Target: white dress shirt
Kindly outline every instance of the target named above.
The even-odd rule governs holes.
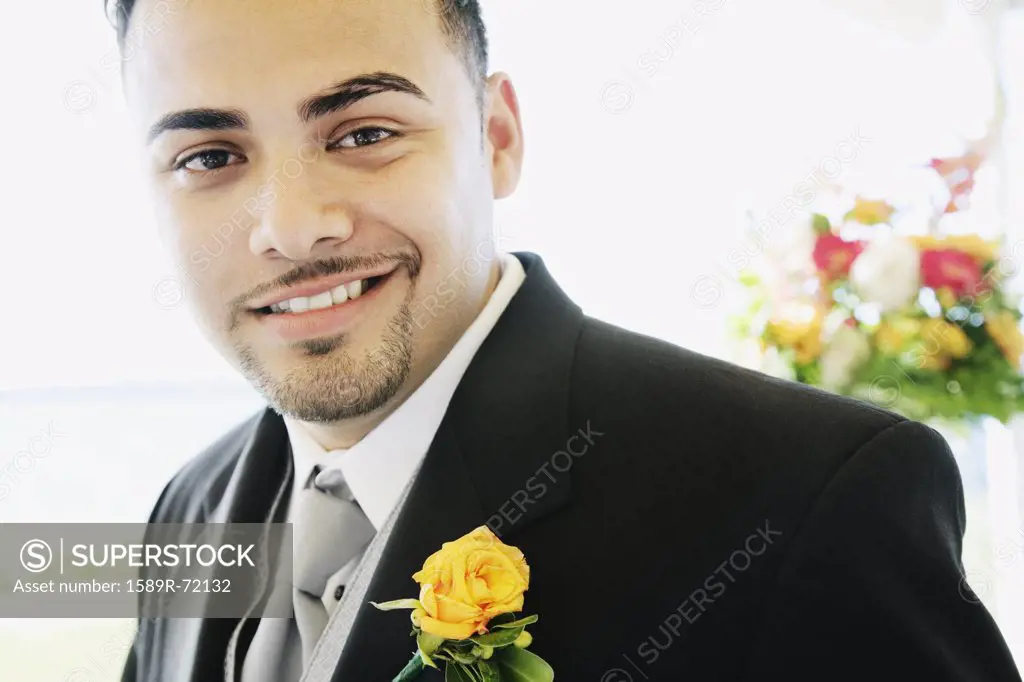
[[[354,497],[376,529],[381,528],[425,455],[445,414],[450,400],[475,354],[525,279],[523,267],[514,254],[498,254],[501,277],[485,306],[434,371],[410,396],[359,442],[347,449],[326,450],[314,440],[302,423],[288,417],[284,418],[292,448],[294,469],[293,489],[303,486],[315,464],[326,470],[339,469]]]

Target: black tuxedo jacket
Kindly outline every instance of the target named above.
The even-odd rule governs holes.
[[[622,682],[658,680],[830,682],[876,680],[1020,682],[1021,678],[993,619],[962,580],[961,548],[966,516],[958,468],[945,442],[934,430],[873,406],[775,379],[589,318],[559,289],[536,254],[519,253],[527,278],[473,360],[447,410],[372,580],[366,599],[380,601],[416,595],[411,576],[440,545],[486,523],[504,540],[523,549],[532,570],[524,613],[539,614],[532,649],[552,664],[558,681]],[[202,521],[222,500],[226,483],[240,461],[247,461],[238,497],[230,502],[230,521],[263,522],[290,457],[283,421],[269,408],[235,429],[186,466],[163,490],[151,522]],[[414,651],[406,616],[378,611],[364,604],[333,678],[335,682],[389,682]],[[203,637],[191,665],[193,682],[222,680],[225,645],[236,622],[227,618],[203,621]],[[124,682],[154,682],[161,679],[156,653],[168,644],[159,623],[143,620],[124,672]],[[442,679],[431,670],[422,679]]]

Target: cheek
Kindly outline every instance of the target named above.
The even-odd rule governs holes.
[[[433,254],[442,266],[455,267],[466,256],[472,254],[482,235],[489,234],[490,222],[488,218],[489,187],[483,187],[478,159],[457,150],[447,149],[442,153],[437,153],[412,164],[399,175],[389,179],[386,185],[397,194],[393,208],[398,216],[393,224],[399,229],[426,254]]]
[[[179,197],[165,203],[161,211],[160,226],[164,240],[184,279],[185,290],[201,317],[222,313],[224,301],[237,293],[238,282],[231,275],[245,262],[244,254],[248,253],[249,224],[245,213],[233,215],[216,203],[196,201],[193,197]]]
[[[209,267],[201,257],[205,254],[222,255],[230,245],[246,247],[248,240],[248,231],[253,224],[253,212],[245,209],[258,207],[252,180],[232,174],[219,184],[202,188],[201,184],[187,188],[173,178],[161,178],[153,188],[153,199],[162,233],[171,252],[181,266],[190,269],[204,271]]]
[[[464,229],[464,222],[460,212],[459,189],[453,175],[450,158],[440,154],[430,154],[421,152],[404,158],[379,171],[372,181],[356,190],[359,199],[356,204],[359,214],[356,226],[357,233],[361,225],[372,232],[374,224],[385,226],[411,243],[420,254],[422,262],[421,281],[434,269],[444,265]]]

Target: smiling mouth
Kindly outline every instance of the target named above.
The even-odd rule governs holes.
[[[383,275],[370,277],[345,283],[309,296],[298,296],[251,311],[260,316],[297,315],[308,312],[343,306],[357,299],[378,286],[394,273],[392,272]]]

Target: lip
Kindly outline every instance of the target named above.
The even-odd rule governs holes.
[[[357,298],[332,307],[298,313],[290,313],[268,314],[252,312],[257,318],[257,322],[285,342],[294,342],[343,333],[357,323],[368,311],[383,289],[387,288],[394,279],[393,274],[398,268],[394,269],[371,289]],[[363,278],[348,276],[348,280],[340,279],[339,283]],[[290,297],[303,294],[290,294]],[[319,291],[314,289],[312,293]]]
[[[377,269],[343,273],[323,277],[286,288],[258,299],[248,306],[253,311],[297,297],[309,297],[348,283],[373,277],[388,276],[398,269],[399,265],[393,263]]]

